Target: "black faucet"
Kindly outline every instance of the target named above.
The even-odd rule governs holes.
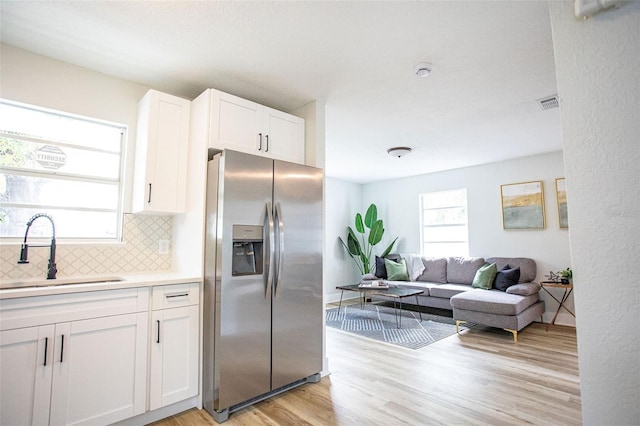
[[[40,217],[45,217],[51,222],[52,230],[52,237],[50,245],[50,253],[47,270],[47,279],[55,279],[57,271],[55,260],[56,241],[55,240],[55,226],[53,220],[49,215],[42,213],[38,213],[29,219],[27,223],[27,227],[24,238],[24,241],[21,247],[20,258],[18,261],[19,264],[29,263],[28,256],[28,248],[27,239],[29,230],[33,222]],[[32,247],[48,247],[45,245],[32,245]]]

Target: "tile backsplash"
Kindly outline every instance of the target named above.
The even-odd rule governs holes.
[[[71,244],[58,243],[56,253],[56,262],[58,270],[58,277],[82,275],[111,274],[164,271],[171,269],[171,248],[173,221],[172,216],[161,216],[124,214],[123,226],[123,244]],[[19,244],[4,245],[0,246],[0,279],[45,278],[49,252],[49,248],[29,248],[29,264],[17,264],[20,253]],[[169,254],[158,254],[159,240],[168,240],[170,245]]]

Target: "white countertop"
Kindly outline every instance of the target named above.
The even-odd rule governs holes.
[[[112,274],[96,276],[84,276],[60,277],[55,280],[48,280],[37,278],[0,280],[0,299],[8,299],[37,296],[107,290],[174,284],[198,282],[202,282],[202,277],[167,271],[163,272],[127,274]],[[5,288],[9,286],[15,288]]]

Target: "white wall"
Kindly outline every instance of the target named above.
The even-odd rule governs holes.
[[[137,104],[149,88],[132,82],[119,79],[100,73],[42,56],[4,44],[0,44],[1,63],[0,72],[0,97],[16,101],[85,116],[128,125],[128,140],[126,156],[128,166],[125,172],[127,176],[132,176],[136,129],[137,117]],[[125,197],[125,209],[129,210],[131,186],[127,185]]]
[[[315,101],[289,112],[292,114],[305,119],[305,164],[319,168],[325,168],[325,106],[323,102]]]
[[[583,421],[585,425],[640,425],[640,338],[636,324],[640,315],[640,286],[637,278],[640,255],[640,81],[638,77],[640,68],[640,2],[629,2],[619,9],[606,11],[587,20],[578,20],[573,16],[573,2],[549,2],[557,71],[558,91],[561,101],[570,226],[572,261],[576,286],[575,300],[578,313],[577,330]]]
[[[342,237],[346,242],[346,226],[353,226],[355,214],[362,210],[362,185],[331,178],[327,178],[325,182],[325,210],[326,214],[325,237],[325,255],[323,267],[324,271],[324,290],[325,302],[334,302],[339,300],[340,292],[335,290],[337,285],[354,284],[360,282],[361,276],[356,266],[337,238]]]
[[[363,186],[362,204],[377,203],[378,215],[385,223],[385,237],[380,246],[384,247],[396,236],[400,237],[394,252],[420,253],[419,193],[467,188],[470,255],[484,257],[500,256],[509,257],[531,257],[537,262],[539,281],[551,270],[556,271],[570,266],[568,230],[559,228],[555,188],[555,179],[564,176],[562,152],[548,154],[412,177],[368,184]],[[543,180],[546,223],[545,230],[502,230],[502,220],[500,184],[504,184]],[[551,321],[558,304],[541,291],[541,296],[546,302],[545,321]],[[559,324],[575,325],[575,319],[563,310],[555,321]],[[573,311],[573,301],[571,296],[567,306]],[[561,296],[563,290],[552,290],[557,297]]]
[[[75,114],[123,124],[128,126],[125,179],[125,211],[129,210],[134,158],[138,102],[147,91],[148,87],[52,59],[0,43],[0,97],[11,100]],[[172,217],[125,216],[124,239],[123,244],[71,244],[59,243],[58,267],[60,276],[77,274],[100,273],[145,272],[170,269],[173,262],[171,258],[157,253],[158,239],[172,239]],[[3,244],[0,248],[0,263],[8,267],[1,268],[0,276],[7,278],[22,278],[39,274],[46,259],[43,251],[34,251],[31,268],[14,268],[18,244]],[[135,254],[146,253],[144,262],[134,262]],[[170,230],[160,232],[167,222]]]

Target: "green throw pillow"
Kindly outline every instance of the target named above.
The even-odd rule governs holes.
[[[494,279],[497,273],[497,268],[495,263],[490,264],[486,264],[479,269],[478,270],[475,275],[471,286],[475,288],[491,289],[493,284]]]
[[[384,259],[387,275],[387,279],[393,281],[409,281],[409,277],[408,274],[405,260],[403,259],[397,262],[388,259]]]

